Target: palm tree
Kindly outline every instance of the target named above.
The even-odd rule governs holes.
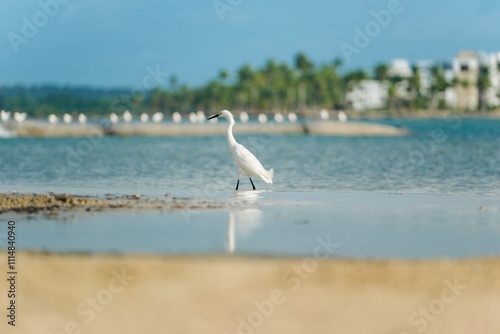
[[[228,71],[223,69],[218,72],[215,90],[215,97],[220,106],[223,106],[227,108],[232,108],[233,103],[232,98],[233,94],[232,93],[232,87],[229,85],[227,85],[227,81],[230,75]]]
[[[375,79],[382,82],[388,80],[389,76],[389,67],[387,64],[383,63],[378,63],[375,67],[374,71],[375,75]]]
[[[307,57],[304,52],[299,52],[295,57],[295,66],[302,76],[306,74],[312,70],[314,66],[313,64]]]
[[[312,63],[302,51],[295,56],[295,67],[299,73],[299,80],[297,88],[298,96],[298,104],[299,108],[303,108],[307,106],[308,94],[308,89],[311,83],[311,78],[310,74],[314,67],[313,63]]]
[[[157,87],[158,88],[154,88],[150,93],[149,98],[149,107],[151,110],[155,110],[159,109],[161,101],[161,90]]]
[[[478,77],[477,81],[478,97],[478,109],[482,111],[486,106],[486,93],[489,87],[491,87],[491,83],[490,78],[489,71],[488,67],[481,65],[479,69]]]
[[[325,64],[321,65],[315,74],[313,96],[316,105],[325,108],[334,108],[342,104],[342,83],[337,71],[337,65],[334,61],[333,65]]]
[[[368,74],[365,70],[359,69],[356,70],[348,71],[343,77],[342,79],[344,87],[349,88],[354,84],[356,84],[363,80],[365,80],[369,78]]]
[[[178,79],[176,75],[171,75],[169,78],[170,89],[173,91],[175,91],[177,87],[178,81]]]
[[[443,95],[445,91],[450,85],[446,80],[442,66],[436,65],[431,68],[431,74],[433,79],[433,83],[431,85],[431,106],[434,108],[438,107],[439,108],[444,107],[444,97]]]
[[[289,67],[286,63],[281,63],[278,67],[278,74],[279,72],[278,81],[278,95],[282,102],[282,107],[287,108],[285,109],[295,108],[296,104],[296,95],[297,77],[293,69]]]
[[[252,93],[256,88],[255,78],[255,74],[252,68],[249,64],[245,64],[237,70],[237,81],[235,87],[237,98],[238,104],[240,108],[245,109],[250,109],[255,107],[254,102],[252,99],[253,94]]]
[[[281,105],[277,95],[278,90],[278,86],[280,83],[280,78],[279,67],[277,63],[274,59],[269,59],[262,70],[263,75],[265,79],[265,87],[262,88],[265,92],[265,96],[270,96],[270,103],[269,103],[272,107],[272,109],[279,109]]]
[[[343,106],[345,103],[344,99],[345,95],[343,92],[342,83],[342,78],[340,72],[342,65],[343,67],[343,63],[342,58],[336,57],[333,61],[331,68],[332,81],[331,84],[332,85],[331,90],[332,100],[336,108]]]
[[[224,84],[225,82],[229,77],[229,72],[227,70],[223,69],[219,71],[218,75],[218,79],[221,84]]]
[[[336,71],[340,69],[342,67],[343,63],[342,59],[340,57],[336,57],[333,61],[332,65],[333,67]]]
[[[388,96],[387,105],[389,110],[396,109],[397,109],[398,105],[397,100],[397,90],[396,83],[392,81],[391,81],[389,85],[388,92]]]
[[[405,95],[404,85],[407,85],[406,90],[407,92],[410,89],[409,84],[409,80],[399,75],[390,75],[388,78],[389,83],[388,94],[388,109],[394,109],[398,110],[402,105],[406,105],[408,101],[408,97],[406,93]]]
[[[411,95],[410,98],[410,107],[417,109],[424,107],[424,99],[422,95],[421,77],[420,72],[420,68],[415,64],[412,68],[412,75],[409,79],[409,91]]]

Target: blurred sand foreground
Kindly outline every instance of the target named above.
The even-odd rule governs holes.
[[[23,252],[17,254],[17,327],[7,326],[6,252],[0,252],[0,271],[2,278],[0,285],[1,333],[246,333],[500,333],[500,259],[418,261],[328,260],[309,258],[274,258],[227,256],[161,256],[55,255]]]

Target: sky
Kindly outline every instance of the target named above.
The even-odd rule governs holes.
[[[83,85],[107,88],[112,87],[148,88],[155,86],[168,86],[168,77],[175,74],[180,82],[193,86],[201,85],[216,77],[221,68],[233,71],[247,62],[257,68],[270,58],[292,64],[294,56],[300,51],[305,52],[315,63],[330,62],[339,57],[344,61],[343,69],[363,68],[370,69],[378,62],[395,58],[448,60],[460,50],[500,51],[500,2],[496,0],[323,0],[301,1],[279,0],[50,0],[31,1],[2,0],[0,6],[2,17],[0,21],[0,85],[27,84]]]

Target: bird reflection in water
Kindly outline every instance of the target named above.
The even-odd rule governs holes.
[[[241,240],[251,235],[251,233],[261,225],[262,221],[262,211],[259,207],[259,200],[264,191],[240,191],[238,192],[234,192],[231,198],[231,204],[233,208],[229,211],[228,216],[227,241],[226,251],[231,254],[236,250],[236,236]]]

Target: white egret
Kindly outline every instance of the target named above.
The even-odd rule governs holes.
[[[197,121],[201,123],[205,122],[205,119],[206,117],[203,111],[197,111],[196,115],[197,117]]]
[[[180,113],[176,111],[172,114],[172,119],[176,124],[181,123],[182,119],[182,117]]]
[[[322,120],[328,120],[330,115],[329,116],[329,112],[325,109],[322,109],[320,112],[320,116]]]
[[[196,123],[198,121],[198,117],[197,116],[194,112],[190,112],[188,116],[190,122],[192,123]]]
[[[122,116],[125,122],[130,123],[132,121],[133,117],[133,115],[128,111],[130,110],[125,110]]]
[[[247,112],[243,111],[240,114],[240,121],[244,123],[245,123],[249,121],[249,116]]]
[[[144,113],[143,112],[140,116],[140,120],[143,124],[144,123],[148,122],[149,118],[148,114]]]
[[[339,111],[337,116],[339,121],[342,122],[346,122],[347,120],[347,116],[343,111]]]
[[[278,114],[277,112],[274,116],[274,120],[278,123],[282,123],[284,120],[284,118],[282,114],[278,112]]]
[[[48,121],[50,124],[54,124],[58,123],[58,117],[54,114],[50,114],[48,117]]]
[[[265,114],[261,113],[258,116],[258,121],[261,123],[266,123],[267,121],[267,116]]]
[[[63,116],[63,121],[66,123],[71,123],[72,121],[72,116],[70,114],[66,113]]]
[[[297,120],[297,116],[294,112],[290,112],[288,115],[288,118],[290,122],[295,123]]]
[[[160,123],[163,119],[164,116],[162,112],[155,112],[152,116],[152,121],[155,123]]]
[[[227,140],[229,149],[234,160],[239,168],[239,175],[236,187],[238,191],[240,178],[244,175],[248,176],[254,190],[256,189],[250,176],[260,177],[265,182],[271,184],[273,183],[274,172],[273,169],[266,170],[255,156],[241,144],[237,143],[233,135],[233,127],[235,123],[233,115],[228,110],[223,110],[218,113],[209,117],[208,120],[222,116],[226,118],[228,122],[227,131]]]
[[[21,123],[27,118],[27,113],[23,112],[24,113],[14,112],[13,117],[16,122]]]
[[[109,116],[109,118],[111,122],[111,123],[116,124],[114,123],[118,123],[119,120],[118,115],[114,114],[116,113],[111,113]]]
[[[87,116],[85,114],[81,113],[78,116],[78,122],[82,124],[85,124],[87,121]]]
[[[0,113],[0,118],[3,122],[7,122],[9,120],[10,116],[10,112],[6,112],[5,110],[1,110]]]

